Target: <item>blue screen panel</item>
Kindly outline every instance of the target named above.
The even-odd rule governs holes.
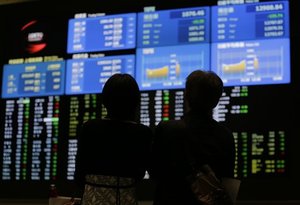
[[[287,1],[283,1],[281,2],[273,2],[253,4],[249,4],[230,6],[216,6],[212,7],[212,42],[232,41],[249,40],[256,39],[285,38],[289,38],[289,7]]]
[[[68,36],[68,43],[67,52],[70,53],[91,52],[94,51],[105,51],[109,50],[126,49],[134,48],[136,39],[136,14],[132,13],[128,14],[124,14],[98,17],[88,18],[69,19]]]
[[[237,42],[212,44],[212,70],[218,74],[223,80],[225,86],[253,85],[272,84],[290,83],[290,45],[288,39],[274,39],[272,40],[249,41]]]
[[[141,90],[171,89],[184,88],[185,82],[185,78],[193,71],[198,69],[209,70],[209,58],[210,60],[209,51],[209,44],[196,44],[192,45],[176,46],[137,49],[137,62],[136,79],[138,83]]]
[[[138,39],[137,43],[138,47],[150,47],[171,45],[186,44],[205,42],[209,42],[210,30],[209,23],[210,16],[210,12],[209,7],[199,7],[195,8],[190,8],[171,10],[167,10],[154,12],[138,13]]]
[[[4,65],[3,77],[2,94],[2,98],[28,97],[40,96],[55,95],[60,95],[64,93],[65,61],[57,61],[55,62],[44,62],[36,63],[18,64],[14,64]]]
[[[124,55],[120,56],[113,56],[97,58],[83,59],[78,59],[68,60],[67,63],[66,89],[66,94],[80,94],[97,93],[101,93],[104,85],[108,78],[112,75],[116,73],[127,73],[134,76],[135,60],[134,55]]]

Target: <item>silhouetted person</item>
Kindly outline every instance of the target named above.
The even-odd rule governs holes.
[[[149,163],[149,156],[152,139],[152,133],[149,127],[136,123],[138,109],[140,102],[140,94],[138,86],[134,78],[127,74],[115,74],[107,80],[104,86],[102,95],[103,99],[103,103],[107,110],[107,117],[103,119],[98,119],[90,120],[84,123],[79,137],[76,170],[76,180],[84,190],[82,202],[82,205],[111,205],[109,204],[133,205],[137,204],[137,200],[135,191],[136,183],[143,179],[146,170]]]
[[[156,128],[155,133],[153,153],[154,157],[152,175],[156,182],[156,189],[154,201],[154,205],[197,205],[198,203],[195,199],[185,178],[189,175],[192,171],[186,152],[188,149],[195,160],[196,166],[200,167],[205,164],[209,164],[219,178],[226,177],[233,178],[234,174],[235,149],[234,142],[233,133],[213,119],[213,110],[218,103],[223,91],[223,82],[215,73],[198,70],[191,73],[187,78],[185,92],[185,100],[187,111],[182,120],[175,120],[160,122]]]

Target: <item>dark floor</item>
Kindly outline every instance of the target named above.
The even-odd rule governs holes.
[[[292,201],[286,200],[288,201],[238,201],[236,205],[300,205],[300,201]],[[48,201],[46,200],[8,200],[0,199],[0,205],[41,205],[48,205]],[[143,201],[138,204],[140,205],[152,205],[152,202],[150,201]]]

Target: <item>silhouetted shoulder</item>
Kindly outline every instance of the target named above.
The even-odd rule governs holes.
[[[166,129],[176,129],[176,128],[180,129],[185,127],[184,121],[180,120],[171,120],[167,121],[162,121],[157,125],[157,129],[163,128]]]
[[[85,127],[93,126],[98,125],[103,123],[103,120],[101,119],[91,119],[86,121],[85,121],[82,126]]]
[[[146,136],[152,140],[153,136],[153,132],[148,126],[141,124],[138,123],[138,124],[133,125],[135,126]]]
[[[216,128],[214,129],[217,129],[219,133],[223,133],[219,135],[220,137],[224,138],[224,140],[231,142],[234,140],[233,137],[232,131],[227,127],[222,124],[215,121],[216,124]]]

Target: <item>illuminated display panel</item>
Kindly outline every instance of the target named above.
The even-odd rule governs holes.
[[[240,178],[259,177],[263,177],[267,175],[272,176],[280,176],[286,172],[286,131],[282,130],[270,130],[261,132],[254,131],[256,132],[251,131],[233,132],[235,138],[236,146],[238,151],[236,165],[235,176]]]
[[[136,79],[139,85],[141,90],[169,89],[175,89],[184,88],[185,80],[189,73],[195,70],[199,69],[208,70],[209,66],[209,44],[195,44],[193,45],[170,46],[168,47],[158,47],[137,49],[137,66],[136,75]]]
[[[5,101],[5,119],[3,124],[5,124],[4,130],[2,150],[3,154],[1,170],[1,178],[4,182],[8,180],[15,181],[33,181],[56,180],[58,175],[58,145],[60,134],[59,124],[60,112],[60,96],[46,96],[48,97],[32,98],[24,98],[10,99]]]
[[[134,76],[135,60],[134,55],[121,55],[119,56],[113,56],[97,58],[83,59],[75,59],[67,61],[66,89],[66,94],[73,94],[96,93],[101,93],[104,85],[107,79],[112,75],[116,73],[127,73]]]
[[[189,73],[197,69],[208,70],[210,65],[210,48],[208,43],[210,39],[210,11],[209,7],[196,7],[192,8],[187,8],[138,13],[138,47],[136,53],[136,78],[141,90],[179,89],[184,87],[185,79]]]
[[[290,83],[290,48],[289,39],[275,39],[273,40],[258,40],[234,42],[228,42],[212,44],[212,71],[216,72],[223,80],[225,86],[248,85],[277,84],[286,83]]]
[[[41,96],[52,95],[59,95],[64,93],[65,63],[64,61],[59,61],[57,62],[50,62],[32,63],[22,64],[8,65],[4,65],[3,79],[2,90],[2,98],[21,97]]]
[[[258,40],[274,38],[289,38],[289,6],[288,2],[271,2],[265,3],[249,4],[226,6],[212,6],[212,42],[231,41],[235,41],[256,39]]]
[[[233,132],[236,147],[235,176],[242,179],[249,178],[253,179],[258,178],[278,177],[287,176],[288,170],[287,160],[288,150],[287,142],[290,136],[290,129],[282,119],[287,119],[287,113],[283,110],[278,110],[274,112],[277,104],[271,105],[274,100],[280,100],[282,97],[288,101],[290,94],[284,94],[277,96],[273,91],[277,90],[277,93],[285,89],[281,88],[266,88],[259,86],[236,86],[234,87],[225,87],[223,94],[218,105],[214,110],[214,119],[230,128]],[[288,102],[281,102],[283,107],[288,106]],[[265,94],[269,91],[269,95]],[[269,105],[267,108],[265,103]],[[260,113],[258,118],[258,113]]]
[[[154,91],[145,91],[141,93],[140,117],[140,122],[145,125],[154,128],[160,121],[175,120],[179,120],[184,114],[184,94],[183,90],[156,90]]]
[[[128,14],[112,15],[107,16],[88,18],[69,19],[68,38],[68,42],[67,53],[78,53],[83,52],[102,51],[113,50],[134,48],[136,39],[136,14],[132,13]]]
[[[210,11],[209,7],[199,7],[195,8],[190,8],[171,10],[138,13],[138,40],[137,47],[150,47],[159,46],[176,45],[196,43],[209,42],[210,30],[210,22],[209,24]]]
[[[212,7],[212,34],[211,57],[211,69],[221,77],[225,86],[254,85],[277,84],[283,84],[290,83],[291,79],[290,68],[291,70],[290,55],[289,24],[289,3],[284,2],[273,2],[225,6],[216,6]]]

